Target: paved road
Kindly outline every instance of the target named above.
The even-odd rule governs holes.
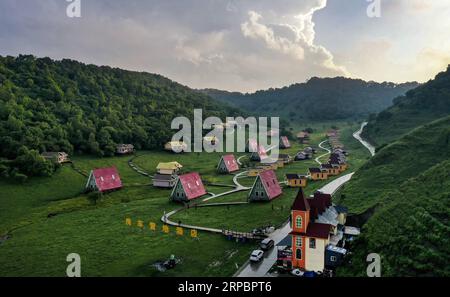
[[[361,135],[365,127],[365,126],[369,123],[365,122],[361,124],[361,128],[353,134],[354,139],[355,138],[368,149],[372,156],[376,155],[375,154],[375,147],[368,142],[366,140],[362,139]]]
[[[248,262],[233,276],[237,277],[264,277],[275,263],[277,258],[277,250],[275,246],[271,251],[265,254],[264,259],[260,262],[255,264]],[[333,195],[337,190],[350,180],[354,173],[349,173],[332,181],[320,189],[318,190],[324,193]],[[276,244],[288,235],[292,231],[290,226],[287,222],[284,226],[276,230],[268,236],[270,238],[274,240]]]
[[[328,142],[328,140],[324,140],[326,141],[321,142],[319,145],[320,148],[328,152],[324,154],[319,156],[315,159],[315,163],[316,161],[320,166],[322,163],[320,161],[321,158],[329,154],[331,154],[331,150],[330,150],[322,145],[324,145],[324,144]]]

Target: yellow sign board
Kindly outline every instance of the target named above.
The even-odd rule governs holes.
[[[126,218],[125,223],[127,226],[131,226],[132,225],[132,221],[131,218]]]
[[[142,220],[138,220],[137,222],[137,226],[140,228],[144,228],[144,222]]]
[[[176,230],[176,234],[180,236],[183,236],[184,235],[184,231],[182,227],[177,227]]]
[[[156,224],[154,222],[150,222],[149,225],[149,229],[153,231],[156,231]]]
[[[197,230],[193,229],[190,231],[191,238],[192,237],[193,238],[197,238],[198,237],[198,233]]]
[[[163,225],[162,230],[163,232],[167,234],[168,233],[170,232],[169,226],[167,225]]]

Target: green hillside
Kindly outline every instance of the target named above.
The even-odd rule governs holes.
[[[450,276],[449,262],[450,248],[449,244],[450,184],[450,117],[446,117],[416,129],[389,145],[383,148],[355,174],[353,178],[341,193],[339,202],[349,207],[352,213],[360,214],[359,222],[367,221],[363,228],[361,236],[352,248],[355,253],[351,259],[352,263],[339,270],[340,275],[364,275],[366,265],[365,258],[369,253],[379,253],[382,257],[383,276],[420,276],[427,275]],[[371,210],[375,213],[370,217]]]
[[[384,109],[391,105],[393,98],[404,94],[409,90],[417,86],[417,83],[408,83],[402,84],[366,82],[362,80],[338,77],[334,78],[311,78],[308,82],[277,89],[271,89],[260,91],[250,94],[246,94],[209,89],[200,91],[222,102],[226,102],[255,114],[279,115],[288,118],[291,122],[340,120],[347,119],[360,119]]]
[[[159,75],[127,71],[119,69],[84,64],[70,60],[54,61],[48,58],[36,58],[32,56],[6,57],[0,56],[0,142],[0,176],[24,178],[24,175],[50,175],[53,169],[38,154],[44,151],[65,151],[69,153],[87,153],[102,156],[110,156],[114,153],[116,143],[133,143],[137,149],[151,149],[158,148],[171,137],[170,122],[177,116],[185,116],[192,118],[194,108],[201,108],[205,116],[216,116],[223,118],[236,115],[237,110]]]
[[[405,96],[399,97],[394,100],[394,105],[376,116],[371,117],[367,126],[362,136],[371,141],[374,145],[378,146],[389,143],[404,134],[419,126],[450,114],[450,66],[446,71],[437,75],[435,79],[415,89],[408,91]]]

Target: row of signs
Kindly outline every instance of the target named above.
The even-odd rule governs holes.
[[[161,231],[166,234],[170,234],[170,226],[166,224],[162,224]],[[184,236],[185,231],[184,228],[180,227],[176,227],[175,231],[178,236]],[[157,224],[153,222],[149,222],[148,226],[149,230],[153,231],[157,231],[158,226],[157,225]],[[198,231],[194,229],[190,229],[190,237],[194,238],[198,238]],[[140,220],[136,220],[136,226],[139,228],[144,229],[145,225],[144,221]],[[126,218],[124,223],[128,226],[132,227],[133,223],[131,218]]]

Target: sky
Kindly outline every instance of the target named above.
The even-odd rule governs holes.
[[[380,17],[369,17],[366,10],[373,0],[144,0],[81,0],[81,18],[69,18],[65,12],[70,0],[0,0],[0,55],[32,54],[39,57],[47,56],[56,59],[71,58],[82,62],[160,74],[192,88],[211,88],[247,92],[304,82],[312,77],[328,77],[343,76],[367,80],[400,82],[413,81],[425,82],[447,67],[450,62],[450,0],[380,0]]]

